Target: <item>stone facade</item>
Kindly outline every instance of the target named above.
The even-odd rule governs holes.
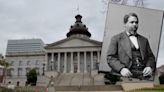
[[[8,56],[6,57],[6,61],[7,61],[11,64],[10,69],[10,75],[13,76],[25,76],[27,72],[31,69],[35,68],[37,71],[38,75],[41,75],[43,72],[43,68],[42,70],[43,66],[44,61],[45,63],[44,59],[45,57],[43,52],[42,54],[34,55],[27,55],[17,56],[19,55],[12,56]]]
[[[7,46],[6,56],[6,60],[10,65],[8,69],[7,77],[5,81],[5,83],[8,83],[10,81],[12,84],[17,85],[25,85],[26,81],[26,75],[28,71],[34,68],[35,68],[38,74],[38,76],[41,76],[43,72],[43,64],[45,64],[45,55],[44,44],[41,39],[21,39],[19,40],[9,40]]]
[[[47,71],[56,71],[62,73],[90,73],[94,70],[98,70],[98,65],[100,61],[101,47],[101,42],[96,41],[88,39],[86,39],[78,37],[71,37],[66,39],[65,39],[59,42],[54,43],[49,45],[45,48],[46,50],[46,55],[47,67]]]

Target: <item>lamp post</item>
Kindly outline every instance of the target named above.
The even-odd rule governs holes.
[[[44,77],[45,73],[45,64],[43,62],[43,72],[42,74]]]

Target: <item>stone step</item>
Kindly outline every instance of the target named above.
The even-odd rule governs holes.
[[[56,78],[55,78],[54,82],[56,87],[57,86],[76,86],[89,85],[93,85],[93,78],[88,74],[81,74],[83,73],[76,74],[72,74],[64,73],[66,74],[61,74]]]
[[[40,76],[39,78],[38,76],[37,82],[37,86],[47,86],[50,80],[50,78],[44,76]]]

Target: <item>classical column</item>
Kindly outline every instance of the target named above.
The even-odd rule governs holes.
[[[48,58],[48,53],[45,53],[45,70],[47,70],[49,65]]]
[[[71,53],[71,71],[69,72],[73,73],[74,71],[73,58],[73,52],[69,52]]]
[[[55,54],[51,53],[51,57],[50,61],[51,71],[54,70],[54,55]]]
[[[100,51],[97,51],[97,62],[95,63],[99,63],[100,61]]]
[[[77,72],[80,73],[80,52],[77,52],[77,64],[78,62]]]
[[[87,73],[87,63],[86,60],[87,62],[86,57],[86,52],[84,52],[84,73]]]
[[[58,72],[60,72],[60,52],[58,52]]]
[[[67,71],[67,52],[64,52],[64,73],[68,72]]]
[[[97,51],[97,58],[96,67],[94,68],[98,69],[98,65],[100,62],[100,51]]]
[[[93,51],[89,52],[91,53],[91,71],[92,71],[94,67],[93,66]]]

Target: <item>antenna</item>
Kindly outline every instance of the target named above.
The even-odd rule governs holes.
[[[76,0],[77,2],[77,12],[79,15],[79,4],[78,0]]]

